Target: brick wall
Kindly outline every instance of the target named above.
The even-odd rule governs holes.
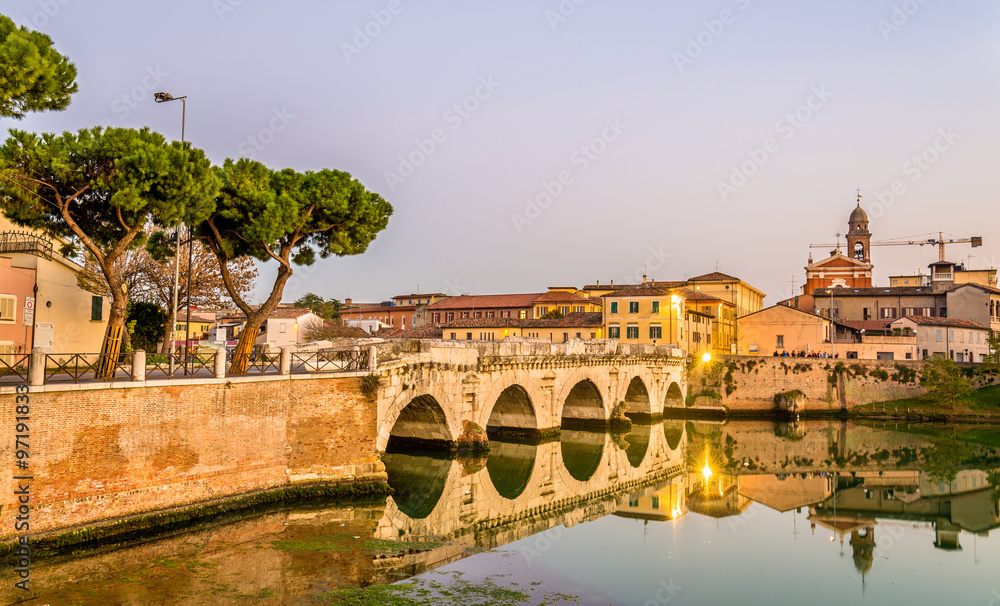
[[[30,393],[31,533],[36,533],[86,525],[132,515],[209,502],[298,484],[385,481],[384,468],[375,451],[376,407],[361,394],[361,376],[329,378],[268,377],[215,380],[108,389],[66,387]],[[15,463],[15,395],[0,394],[0,460]],[[0,539],[6,540],[15,535],[16,500],[13,473],[0,474]]]

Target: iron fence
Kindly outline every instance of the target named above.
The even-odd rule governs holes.
[[[315,352],[291,353],[291,367],[290,372],[294,374],[305,374],[319,372],[338,372],[365,369],[369,367],[369,352],[367,348],[362,350],[350,349],[338,349],[322,350]]]
[[[237,354],[232,351],[227,351],[227,359],[229,363],[229,374],[260,374],[260,375],[272,373],[276,374],[280,372],[280,354],[269,354],[260,346],[255,346],[251,352],[247,354]],[[242,372],[237,372],[242,365],[244,369]]]
[[[113,355],[101,353],[96,354],[79,354],[45,355],[45,383],[62,382],[69,382],[78,383],[82,380],[95,380],[106,381],[131,380],[131,356],[127,354],[121,354]],[[110,376],[99,376],[104,368],[110,369]]]
[[[13,382],[22,383],[28,381],[28,371],[30,364],[30,354],[20,354],[6,353],[0,355],[0,382]]]

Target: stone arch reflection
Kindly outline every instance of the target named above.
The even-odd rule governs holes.
[[[567,470],[574,479],[584,482],[590,479],[599,467],[602,460],[608,433],[600,432],[563,429],[560,435],[560,447],[563,463]]]
[[[386,450],[408,448],[450,449],[455,440],[448,426],[446,416],[442,407],[433,396],[426,394],[414,398],[403,408],[392,427]]]
[[[626,455],[629,462],[634,468],[640,467],[647,453],[649,446],[651,434],[651,426],[647,424],[633,424],[631,430],[624,439],[629,443],[626,449]]]
[[[522,494],[529,484],[535,464],[537,445],[531,444],[492,440],[486,465],[489,476],[497,492],[503,497],[510,500],[514,500]]]
[[[494,405],[487,423],[486,431],[492,435],[521,437],[536,432],[538,425],[534,408],[529,395],[522,386],[516,384],[508,387],[501,392]]]
[[[602,424],[606,424],[607,416],[605,412],[603,398],[597,386],[589,379],[585,379],[576,383],[568,395],[562,409],[561,427],[577,427]]]
[[[447,458],[391,452],[386,452],[382,458],[386,471],[388,484],[393,490],[392,498],[399,510],[412,519],[422,519],[428,517],[441,499],[453,462]]]

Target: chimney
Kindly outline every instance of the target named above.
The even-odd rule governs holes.
[[[614,285],[613,280],[611,280],[610,285],[612,288]]]
[[[647,277],[645,273],[644,273],[642,277],[642,284],[645,285],[647,281]]]
[[[351,298],[347,298],[344,300],[344,304],[348,306],[352,305],[352,301],[353,302]]]

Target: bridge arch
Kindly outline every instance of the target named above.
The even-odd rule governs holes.
[[[685,421],[681,420],[664,420],[663,425],[663,429],[668,448],[672,451],[677,450],[680,445],[685,432],[686,426]]]
[[[412,445],[441,449],[448,449],[456,442],[444,407],[432,394],[423,394],[408,400],[401,398],[389,411],[379,433],[376,445],[379,451],[383,452],[392,445]]]
[[[630,431],[624,438],[627,443],[625,450],[627,460],[633,468],[639,468],[645,459],[649,450],[651,439],[651,432],[653,425],[637,423],[632,426]]]
[[[509,500],[515,500],[525,492],[535,474],[538,445],[494,440],[490,444],[491,448],[487,459],[486,468],[494,489],[503,498]]]
[[[558,420],[561,427],[567,427],[589,425],[603,425],[607,423],[610,416],[609,407],[596,384],[589,378],[583,378],[571,386],[567,385],[569,389],[562,401],[561,414]]]
[[[532,400],[526,389],[517,383],[505,388],[493,402],[485,429],[489,434],[507,434],[511,435],[532,433],[538,430],[538,420]]]
[[[672,381],[669,386],[665,394],[663,405],[663,408],[684,408],[685,406],[683,393],[679,385],[676,381]]]
[[[596,473],[604,459],[608,434],[604,432],[575,430],[568,430],[564,429],[560,435],[559,445],[564,468],[576,482],[588,482]]]
[[[626,415],[640,417],[651,417],[654,413],[651,396],[645,380],[640,376],[636,374],[629,382],[624,395],[623,400],[629,406]]]

